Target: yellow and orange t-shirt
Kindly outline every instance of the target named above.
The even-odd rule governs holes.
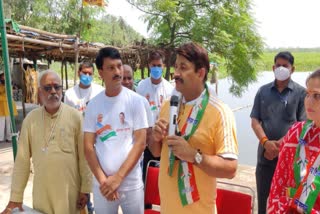
[[[206,108],[202,119],[197,129],[188,141],[191,146],[200,150],[203,154],[212,155],[218,155],[226,158],[237,159],[238,152],[238,148],[236,136],[236,128],[233,114],[230,108],[224,104],[214,96],[210,95],[208,104]],[[183,207],[180,200],[178,188],[178,161],[175,162],[172,178],[168,174],[169,159],[168,155],[169,153],[167,144],[163,142],[162,147],[159,180],[159,188],[161,203],[161,213],[164,214],[181,213],[185,214],[204,213],[216,213],[215,201],[216,197],[216,178],[208,175],[199,168],[194,165],[194,172],[197,186],[200,196],[200,200],[192,204]],[[187,119],[189,114],[192,109],[193,105],[196,101],[195,100],[181,105],[178,118],[179,120],[179,130],[181,130]],[[169,119],[170,109],[170,103],[167,101],[161,110],[160,114],[160,118]]]

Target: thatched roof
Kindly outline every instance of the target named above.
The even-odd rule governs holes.
[[[91,43],[83,41],[79,41],[79,38],[75,35],[58,34],[45,31],[26,26],[16,24],[16,23],[9,21],[6,25],[9,53],[10,57],[18,58],[20,57],[27,58],[31,60],[36,59],[45,59],[47,60],[75,62],[77,50],[79,54],[79,61],[81,61],[85,58],[94,59],[98,51],[103,47],[113,47],[100,43]],[[140,44],[139,45],[122,48],[116,48],[121,52],[124,63],[134,64],[146,64],[145,61],[151,48]],[[1,50],[1,43],[0,48]]]

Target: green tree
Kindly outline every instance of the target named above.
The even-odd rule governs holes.
[[[56,33],[75,35],[80,33],[82,40],[90,42],[100,42],[108,45],[123,46],[134,43],[136,41],[141,40],[142,36],[139,34],[125,22],[122,18],[118,18],[110,15],[105,15],[105,8],[101,7],[93,6],[82,7],[82,0],[31,0],[27,1],[23,0],[5,0],[10,7],[12,14],[12,19],[16,21],[20,24]],[[82,18],[81,15],[81,9],[82,11]]]
[[[208,51],[219,57],[212,59],[225,67],[227,73],[231,76],[233,83],[230,89],[232,93],[239,95],[249,83],[256,79],[256,71],[255,66],[262,52],[263,44],[261,38],[256,32],[254,21],[250,13],[251,5],[251,0],[126,0],[131,4],[146,14],[144,17],[155,43],[172,49],[185,42],[192,41],[198,42],[208,49]]]

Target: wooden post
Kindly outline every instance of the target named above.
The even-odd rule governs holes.
[[[75,44],[75,65],[74,70],[75,68],[74,75],[74,85],[76,85],[77,75],[78,68],[79,52],[78,43],[79,45],[79,37],[77,37]]]
[[[63,67],[63,61],[61,61],[61,68],[60,73],[61,71],[61,76],[62,88],[65,88],[63,87],[64,85],[64,81],[63,83],[64,78]]]
[[[22,76],[22,100],[23,114],[23,118],[27,117],[26,116],[25,103],[26,93],[25,78],[25,71],[23,67],[22,57],[20,55],[20,62],[19,60],[20,69],[22,73],[21,78]]]
[[[65,69],[65,79],[66,85],[66,89],[68,89],[68,79],[67,66],[67,61],[64,61]]]
[[[144,73],[145,69],[144,65],[141,69],[141,79],[144,79]]]

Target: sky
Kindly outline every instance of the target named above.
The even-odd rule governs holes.
[[[319,25],[320,16],[318,15],[320,7],[320,0],[253,0],[252,10],[252,14],[256,21],[257,29],[259,34],[264,40],[266,47],[273,48],[286,48],[290,47],[293,48],[297,47],[304,48],[320,47],[320,23]],[[143,13],[129,4],[126,0],[109,0],[109,4],[107,8],[107,12],[116,16],[122,16],[126,21],[130,25],[143,36],[148,37],[147,26],[143,21],[141,17]]]

